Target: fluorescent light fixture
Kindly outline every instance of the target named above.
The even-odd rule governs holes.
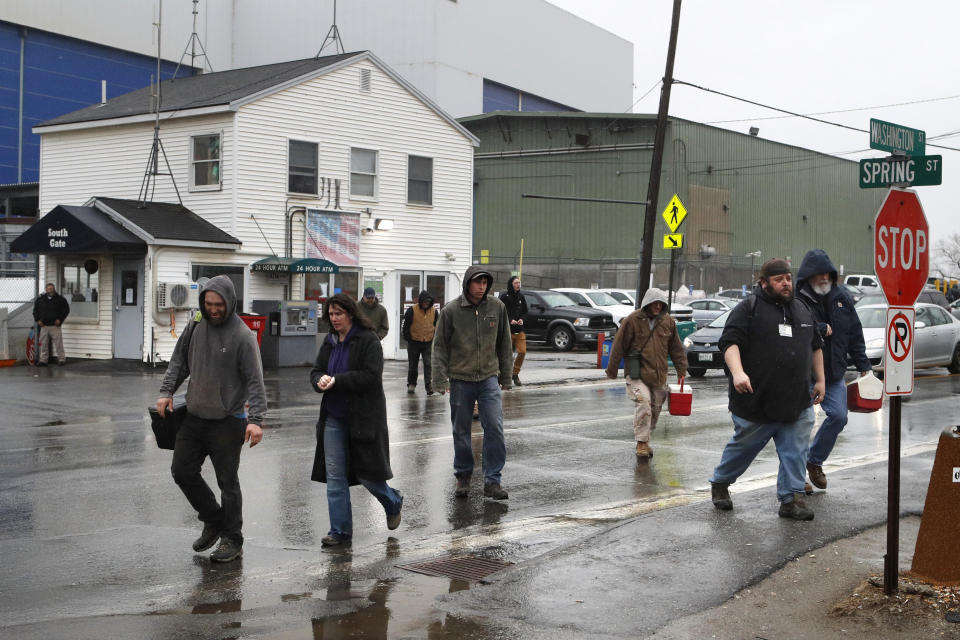
[[[386,218],[379,218],[375,220],[375,229],[380,230],[391,230],[394,225],[394,220]]]

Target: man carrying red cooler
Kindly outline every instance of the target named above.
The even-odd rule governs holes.
[[[687,369],[686,355],[677,331],[675,320],[667,313],[667,298],[665,292],[651,287],[644,295],[641,307],[623,319],[612,345],[606,372],[607,378],[616,379],[621,358],[625,361],[625,371],[627,395],[635,404],[634,428],[637,458],[647,459],[654,455],[649,442],[667,394],[668,355],[672,361],[679,377],[685,377]],[[631,372],[631,359],[634,363]],[[635,363],[638,358],[639,368]]]
[[[837,286],[837,271],[826,252],[819,248],[806,252],[797,275],[797,297],[813,314],[817,322],[817,330],[824,344],[825,393],[821,406],[827,416],[814,437],[808,452],[806,467],[810,482],[819,489],[827,489],[827,480],[821,467],[834,447],[839,434],[847,423],[848,409],[844,377],[847,367],[848,356],[863,377],[873,369],[866,355],[862,326],[852,300],[843,288]],[[809,492],[813,491],[808,485],[804,488]]]

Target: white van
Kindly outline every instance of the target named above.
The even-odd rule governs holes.
[[[844,277],[843,283],[858,287],[866,293],[871,293],[880,291],[880,287],[879,282],[876,276],[871,274],[852,274]]]

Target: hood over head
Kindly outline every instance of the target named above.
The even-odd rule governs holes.
[[[668,299],[666,293],[662,290],[655,288],[650,288],[645,293],[641,305],[641,309],[645,308],[653,302],[662,302],[666,310],[668,307]]]
[[[514,281],[519,280],[519,276],[513,275],[508,280],[506,289],[506,293],[510,295],[514,295],[515,293],[513,286]]]
[[[428,290],[425,289],[420,291],[418,298],[418,303],[421,304],[425,301],[429,301],[430,304],[433,304],[435,298],[430,294]]]
[[[805,282],[814,275],[821,273],[829,273],[831,281],[837,283],[837,270],[825,251],[821,249],[812,249],[805,254],[797,274],[797,279],[796,288],[800,289]]]
[[[206,320],[211,321],[204,306],[204,301],[206,293],[212,291],[220,295],[224,300],[226,304],[225,320],[231,318],[236,312],[237,299],[234,284],[227,275],[219,275],[212,278],[203,286],[199,295],[200,312]]]
[[[487,277],[487,286],[482,299],[485,299],[489,293],[493,285],[493,277],[489,271],[481,265],[471,265],[465,272],[463,280],[462,288],[465,299],[468,293],[469,282],[478,276],[483,275]]]

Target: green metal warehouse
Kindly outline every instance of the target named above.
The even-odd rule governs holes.
[[[494,112],[459,120],[482,141],[475,155],[474,262],[487,262],[500,280],[521,267],[528,286],[570,286],[635,287],[645,208],[641,205],[524,198],[523,194],[635,201],[646,199],[656,122],[655,115],[566,112]],[[674,117],[669,118],[654,236],[654,285],[666,287],[670,254],[661,244],[669,229],[660,214],[676,192],[689,212],[678,232],[683,234],[683,248],[678,251],[673,287],[688,285],[709,291],[748,284],[762,261],[772,257],[789,257],[796,268],[808,248],[824,248],[845,273],[873,272],[872,223],[885,191],[858,188],[858,162]]]

